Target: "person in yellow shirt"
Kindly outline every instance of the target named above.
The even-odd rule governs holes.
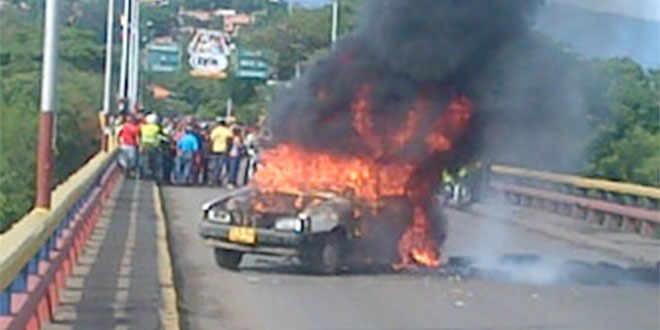
[[[157,115],[152,113],[146,116],[146,124],[140,125],[140,169],[142,176],[149,174],[155,179],[161,181],[163,176],[162,169],[162,162],[159,148],[164,138],[161,127],[158,123],[158,119]]]
[[[209,136],[210,151],[209,156],[212,167],[211,175],[209,177],[209,184],[216,184],[221,185],[223,180],[221,177],[222,172],[229,165],[229,159],[227,153],[230,139],[232,138],[232,132],[227,122],[224,118],[220,117],[215,120],[219,123],[215,128],[213,128]]]

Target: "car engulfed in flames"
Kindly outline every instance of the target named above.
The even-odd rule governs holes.
[[[443,265],[441,248],[447,235],[439,200],[432,193],[438,184],[440,171],[449,164],[456,153],[456,144],[461,142],[473,116],[473,102],[463,93],[451,92],[447,98],[441,99],[442,90],[420,93],[398,117],[378,109],[374,103],[374,87],[367,83],[355,89],[352,99],[343,107],[331,107],[339,110],[315,125],[321,130],[333,126],[334,143],[324,145],[326,138],[320,139],[316,145],[283,138],[261,153],[261,163],[249,189],[232,193],[221,201],[207,205],[201,235],[215,245],[218,264],[236,268],[244,253],[254,253],[299,256],[302,262],[326,273],[335,272],[345,260],[354,260],[387,263],[397,270],[422,266],[432,268]],[[321,88],[315,99],[321,110],[332,96]],[[215,211],[225,223],[214,222]],[[285,128],[281,134],[295,127]]]
[[[215,248],[216,261],[219,266],[232,269],[237,268],[244,254],[254,254],[278,256],[295,256],[304,267],[316,273],[335,274],[343,268],[360,267],[367,265],[391,265],[400,261],[400,247],[392,243],[404,236],[408,230],[408,219],[414,216],[414,208],[405,197],[388,197],[382,198],[377,208],[352,196],[344,196],[331,192],[304,193],[288,191],[265,191],[252,187],[247,187],[225,194],[203,205],[204,214],[200,226],[200,234],[207,243]],[[411,258],[422,266],[435,267],[440,266],[438,244],[424,248],[416,247]],[[446,226],[440,214],[431,224],[429,241],[436,243],[444,241]]]

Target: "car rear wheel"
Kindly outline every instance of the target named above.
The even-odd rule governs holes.
[[[238,269],[238,267],[241,261],[243,256],[242,252],[220,248],[215,248],[215,252],[214,250],[216,264],[220,267],[229,269],[234,270]]]

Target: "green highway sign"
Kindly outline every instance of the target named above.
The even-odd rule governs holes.
[[[266,58],[262,52],[256,52],[239,49],[237,53],[237,57],[235,63],[235,76],[240,79],[260,79],[264,80],[269,78],[271,74],[271,70]]]

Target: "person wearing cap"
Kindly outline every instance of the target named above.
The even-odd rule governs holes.
[[[192,179],[191,176],[194,154],[200,149],[200,145],[198,139],[193,133],[193,128],[190,126],[186,126],[184,135],[181,138],[177,143],[177,157],[175,162],[176,170],[176,181],[180,184],[190,184]]]
[[[209,136],[210,144],[210,151],[209,158],[212,165],[212,172],[209,178],[209,183],[221,185],[222,181],[221,175],[224,169],[228,167],[229,161],[227,153],[230,139],[232,138],[232,132],[226,120],[222,117],[218,117],[216,120],[218,124],[211,132]]]

